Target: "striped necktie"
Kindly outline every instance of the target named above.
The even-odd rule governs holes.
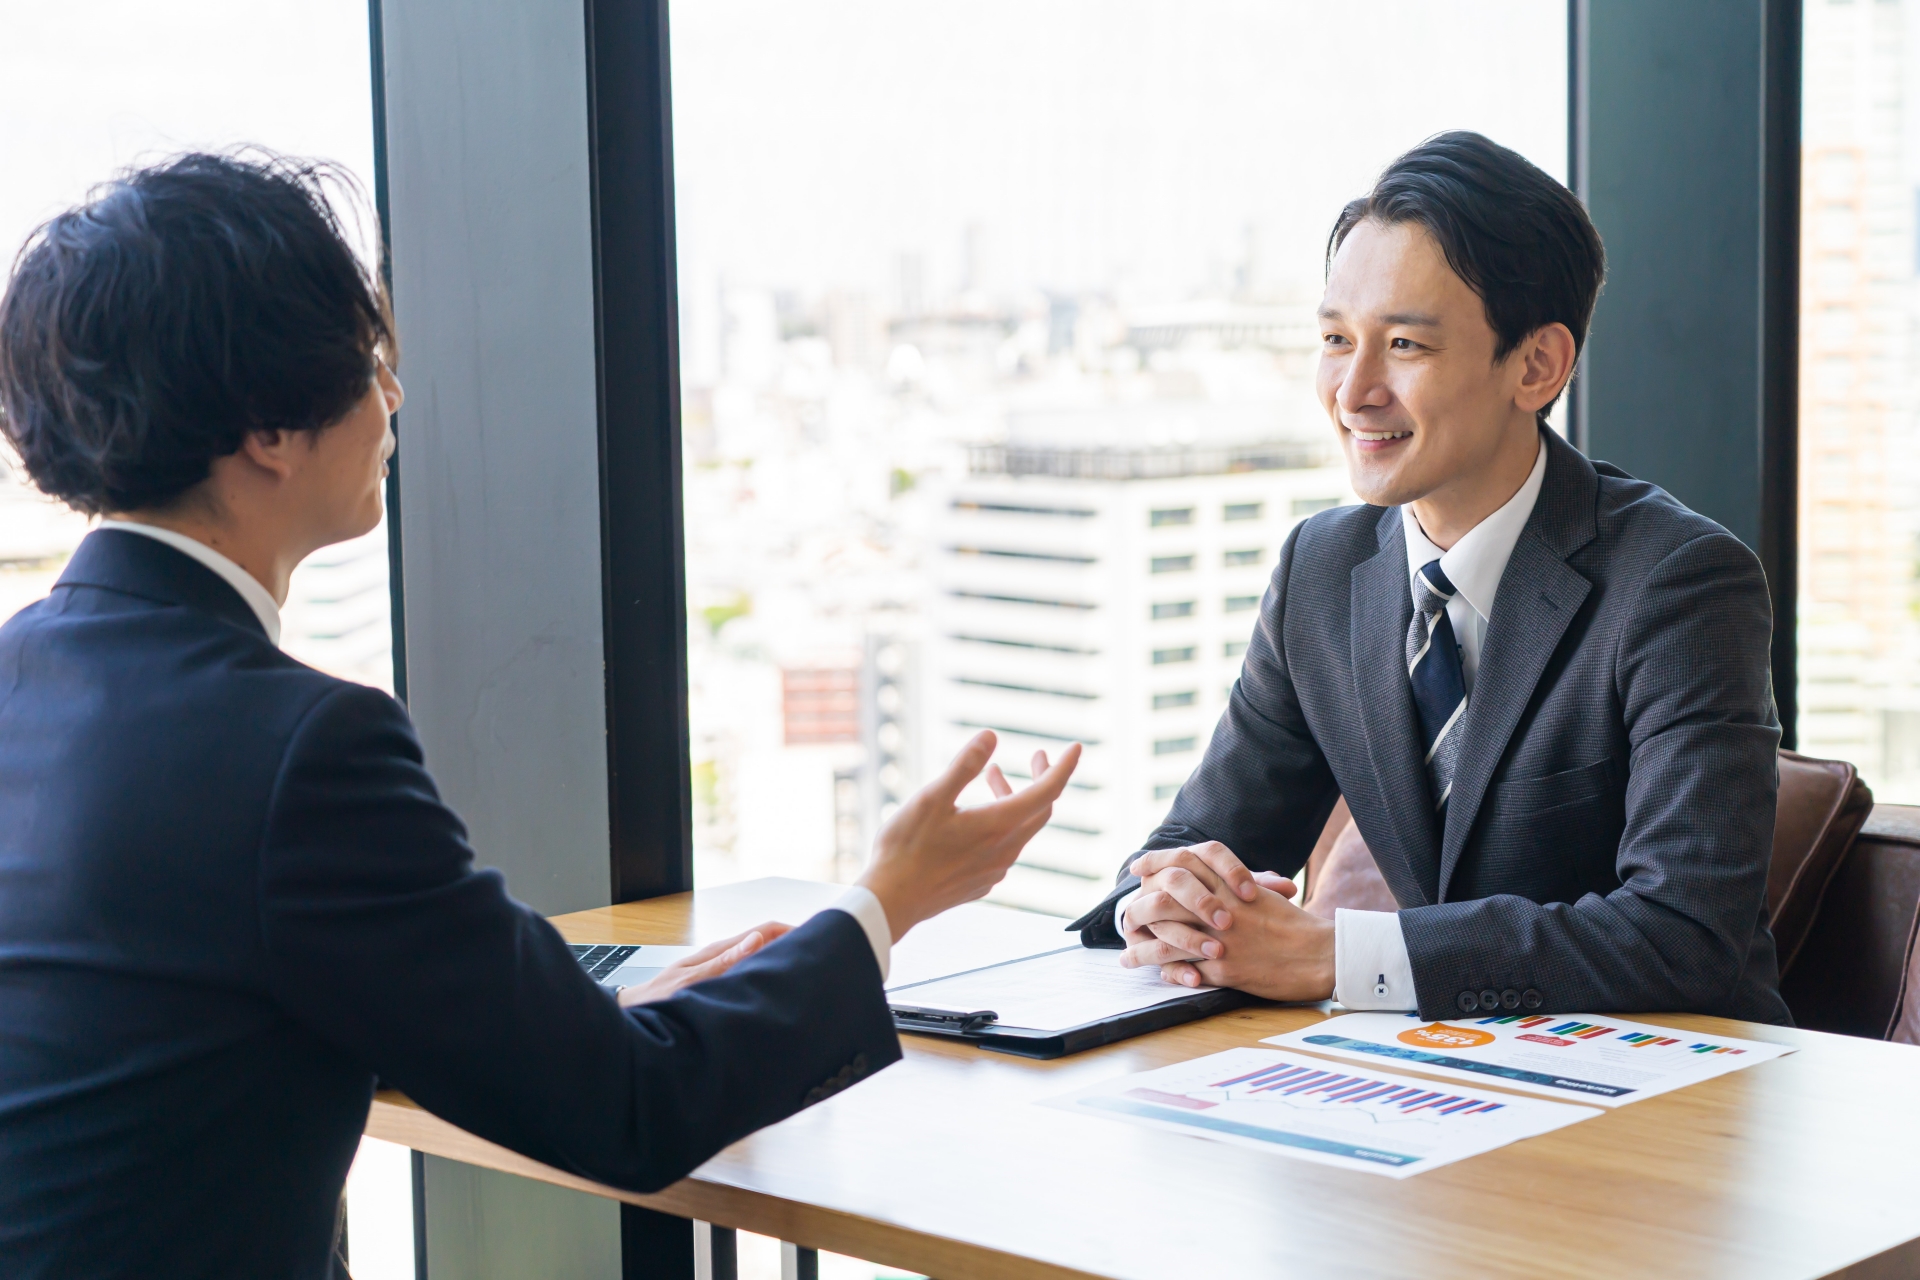
[[[1457,592],[1434,559],[1413,576],[1414,612],[1406,643],[1409,677],[1421,725],[1426,767],[1437,809],[1444,809],[1450,794],[1460,743],[1459,724],[1467,704],[1460,655],[1446,607]]]

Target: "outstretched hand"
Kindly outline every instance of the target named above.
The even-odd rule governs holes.
[[[667,966],[649,982],[619,989],[617,1000],[621,1008],[664,1000],[685,987],[720,976],[770,942],[790,931],[792,926],[771,920],[745,932],[710,944]]]
[[[982,731],[957,755],[942,775],[913,795],[880,832],[872,861],[859,881],[881,901],[895,942],[916,924],[955,905],[980,898],[1002,879],[1028,841],[1043,827],[1081,756],[1080,744],[1072,744],[1051,764],[1044,753],[1035,753],[1032,784],[1016,793],[997,766],[988,766],[997,739],[991,731]],[[980,806],[958,807],[958,796],[983,771],[996,800]]]

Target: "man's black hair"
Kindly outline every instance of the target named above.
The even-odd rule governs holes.
[[[1439,134],[1392,161],[1367,195],[1344,206],[1327,244],[1327,266],[1351,230],[1362,221],[1420,224],[1434,239],[1452,270],[1479,295],[1496,338],[1495,361],[1505,360],[1528,335],[1553,322],[1565,324],[1582,350],[1605,272],[1604,247],[1583,205],[1571,191],[1516,152],[1468,130]]]
[[[341,420],[368,391],[379,358],[394,354],[392,318],[379,276],[354,250],[329,191],[358,196],[352,180],[333,166],[251,151],[231,154],[188,153],[119,176],[37,230],[22,248],[0,304],[0,425],[37,487],[80,511],[96,514],[166,506],[207,477],[212,461],[237,451],[251,430],[319,430]]]

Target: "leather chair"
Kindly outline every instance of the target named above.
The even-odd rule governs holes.
[[[1834,873],[1792,970],[1784,977],[1781,990],[1798,1024],[1811,1029],[1920,1045],[1920,954],[1916,954],[1915,937],[1920,928],[1920,807],[1878,804]]]

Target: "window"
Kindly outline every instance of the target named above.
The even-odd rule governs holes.
[[[1223,559],[1225,566],[1230,567],[1253,565],[1261,563],[1265,554],[1263,550],[1257,549],[1229,550],[1224,553]]]
[[[1225,611],[1229,613],[1243,612],[1258,608],[1261,597],[1257,595],[1237,595],[1226,597],[1224,603]]]
[[[1853,761],[1880,801],[1920,804],[1920,669],[1910,656],[1920,649],[1920,489],[1914,481],[1920,466],[1920,298],[1920,208],[1920,118],[1911,110],[1920,91],[1920,9],[1913,4],[1808,4],[1803,8],[1803,74],[1799,462],[1798,747],[1804,753]]]
[[[1291,501],[1290,514],[1295,518],[1303,518],[1341,505],[1341,500],[1336,497],[1314,497],[1312,498],[1296,498]]]
[[[910,793],[977,724],[1003,728],[1000,759],[1015,765],[1072,737],[1092,740],[1079,776],[1104,792],[1071,791],[994,897],[1027,908],[1077,915],[1110,885],[1112,841],[1137,841],[1158,821],[1151,737],[1137,726],[1173,663],[1204,693],[1228,679],[1252,613],[1222,614],[1221,599],[1272,554],[1297,496],[1347,494],[1346,471],[1312,388],[1324,246],[1334,215],[1398,153],[1443,128],[1479,128],[1558,174],[1566,168],[1566,8],[1556,0],[1476,0],[1475,17],[1399,0],[1369,48],[1370,75],[1395,87],[1395,110],[1357,112],[1336,131],[1298,130],[1351,75],[1329,58],[1350,21],[1338,5],[1191,5],[1149,0],[1124,12],[1093,0],[941,6],[709,0],[674,7],[671,38],[688,616],[717,619],[689,632],[690,749],[705,786],[693,805],[697,883],[764,875],[840,877],[835,832],[857,827],[863,849],[886,814],[870,775],[885,766]],[[868,708],[873,646],[899,649],[899,751],[885,756],[863,709],[862,741],[784,745],[779,726],[782,669],[857,669]],[[835,812],[840,775],[860,778],[858,814]],[[1101,693],[1089,701],[1008,687]],[[1266,547],[1242,566],[1223,556]]]
[[[15,84],[59,84],[62,108],[7,122],[14,141],[0,198],[0,262],[9,263],[32,228],[126,165],[192,147],[216,148],[246,141],[338,161],[373,193],[372,123],[365,7],[271,3],[251,8],[242,24],[210,5],[134,6],[104,28],[82,9],[50,9],[32,25],[13,24],[13,39],[0,45],[0,76]],[[282,612],[282,648],[330,674],[392,690],[394,681],[385,521],[372,534],[316,552],[294,573]],[[0,622],[47,593],[92,523],[37,494],[5,447],[0,445]],[[303,49],[303,57],[289,62],[287,48]]]
[[[1183,784],[1179,783],[1163,783],[1153,786],[1153,798],[1157,801],[1169,800],[1176,796]]]
[[[1243,656],[1247,650],[1249,642],[1245,640],[1226,641],[1223,647],[1223,657],[1230,659],[1239,658]]]
[[[1160,710],[1190,707],[1195,705],[1197,698],[1197,691],[1187,691],[1157,693],[1152,696],[1152,706],[1154,710]]]
[[[1193,735],[1173,738],[1158,739],[1153,742],[1152,750],[1155,756],[1160,756],[1190,752],[1196,748],[1197,739]]]

